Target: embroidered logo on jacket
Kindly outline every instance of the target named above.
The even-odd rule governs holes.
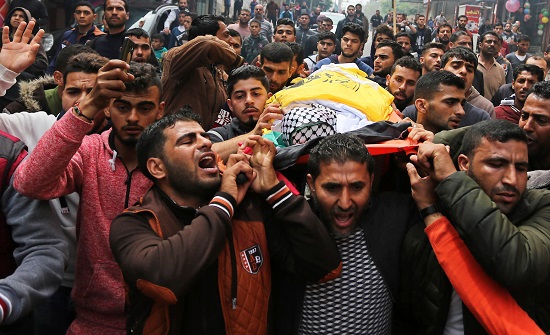
[[[263,256],[259,244],[254,246],[246,249],[240,252],[240,256],[241,260],[243,266],[246,271],[252,274],[257,274],[260,268],[263,263]]]

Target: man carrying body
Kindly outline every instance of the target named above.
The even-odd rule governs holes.
[[[359,59],[360,53],[364,46],[365,32],[361,25],[350,23],[344,26],[342,30],[343,36],[341,40],[341,46],[342,52],[338,55],[333,55],[318,62],[312,72],[320,69],[322,65],[333,63],[338,64],[351,63],[355,63],[361,71],[362,70],[369,78],[373,73],[373,69],[364,63]]]
[[[87,1],[81,1],[76,4],[74,14],[74,18],[76,23],[76,27],[65,32],[61,38],[62,42],[59,49],[54,56],[49,65],[47,71],[48,74],[53,74],[58,54],[60,50],[72,44],[85,44],[92,39],[105,34],[94,25],[94,21],[98,15],[94,13],[94,9],[91,3]]]
[[[325,283],[307,283],[294,278],[278,298],[282,300],[281,315],[277,315],[281,328],[277,334],[391,334],[392,297],[398,291],[399,273],[399,252],[402,240],[411,222],[416,222],[418,215],[410,196],[395,193],[373,195],[374,160],[359,138],[345,134],[337,134],[322,140],[311,150],[308,163],[307,183],[310,190],[313,206],[324,223],[330,230],[341,255],[343,267],[341,277]],[[288,284],[285,277],[278,285]]]
[[[294,72],[295,69],[292,67],[292,63],[294,56],[292,49],[284,43],[278,42],[273,42],[264,47],[261,52],[259,61],[256,65],[262,69],[267,77],[269,82],[269,93],[274,94],[282,89],[283,89],[289,79]]]
[[[543,71],[536,65],[523,64],[518,66],[514,71],[514,80],[512,83],[513,94],[506,99],[502,100],[499,106],[495,107],[496,118],[508,120],[515,124],[518,124],[521,116],[521,111],[523,108],[528,93],[536,83],[542,81],[544,77]]]
[[[421,75],[421,65],[416,59],[409,57],[403,57],[398,59],[392,67],[390,74],[387,75],[386,80],[386,88],[394,97],[394,104],[399,111],[403,111],[408,106],[414,103],[413,100],[416,84]]]
[[[92,40],[87,43],[91,48],[97,51],[100,55],[110,59],[118,59],[120,55],[120,50],[125,36],[124,34],[126,30],[126,23],[129,18],[129,5],[127,0],[106,0],[104,4],[104,16],[109,28],[108,34],[100,36]]]
[[[29,158],[25,160],[16,172],[14,186],[22,193],[36,198],[51,199],[77,191],[80,195],[80,206],[77,224],[78,238],[76,277],[72,295],[77,316],[67,334],[126,334],[125,293],[123,278],[108,245],[109,226],[116,215],[140,198],[152,184],[138,171],[135,145],[143,129],[163,115],[165,105],[161,101],[161,85],[153,65],[133,63],[131,67],[121,60],[112,60],[99,71],[94,87],[90,93],[64,115],[41,139]],[[105,115],[112,121],[112,128],[99,135],[84,136],[92,129],[93,121],[99,113],[103,113],[106,107]]]
[[[228,104],[234,116],[230,124],[220,127],[214,128],[208,131],[212,144],[212,148],[220,158],[226,161],[230,154],[235,154],[241,143],[245,142],[251,135],[262,135],[262,129],[271,129],[272,122],[282,119],[282,113],[280,108],[276,107],[265,107],[265,103],[270,96],[268,79],[260,68],[249,65],[245,65],[232,71],[228,79],[227,85],[228,89]]]
[[[239,32],[243,40],[251,34],[249,28],[249,22],[251,19],[251,14],[250,10],[246,9],[241,9],[241,11],[238,18],[238,22],[228,25],[228,29],[233,29]]]
[[[164,56],[162,81],[164,90],[163,97],[167,111],[174,111],[186,105],[190,105],[194,111],[202,118],[203,127],[209,131],[215,124],[224,125],[225,115],[219,114],[227,99],[224,83],[226,74],[224,70],[228,71],[239,66],[243,63],[243,58],[235,53],[232,47],[233,41],[223,21],[223,17],[208,15],[203,15],[192,21],[189,33],[190,41],[182,46],[170,49]]]
[[[397,42],[391,41],[382,41],[377,45],[374,57],[374,78],[373,80],[385,88],[386,82],[386,76],[389,75],[394,64],[398,59],[402,58],[405,54],[403,48]]]
[[[436,42],[429,42],[431,43],[425,44],[420,55],[421,55],[419,59],[422,66],[422,75],[426,74],[433,71],[439,71],[441,67],[441,58],[445,52],[445,47],[443,44]]]
[[[426,129],[436,133],[440,131],[471,125],[484,120],[490,119],[489,114],[467,102],[465,99],[467,81],[463,79],[463,75],[459,76],[453,73],[460,80],[458,81],[449,76],[449,71],[443,70],[428,73],[420,78],[415,89],[415,105],[409,106],[402,111],[403,115],[423,125]],[[460,72],[466,71],[470,64],[458,58],[452,57],[445,63],[453,62],[453,64],[460,68]],[[438,79],[448,84],[438,84]]]
[[[453,156],[457,156],[458,173],[445,145],[426,143],[420,145],[417,158],[411,160],[429,176],[423,178],[411,178],[413,193],[424,221],[409,230],[403,244],[402,283],[396,320],[406,326],[408,333],[438,334],[447,333],[481,334],[485,333],[472,314],[464,305],[435,258],[424,231],[425,226],[447,217],[483,270],[506,289],[518,303],[546,334],[550,328],[549,254],[550,236],[550,193],[538,190],[526,190],[528,163],[527,136],[516,126],[504,120],[490,120],[475,125],[469,128],[461,139],[453,139],[455,132],[447,132],[436,135],[435,142],[457,145],[456,140],[463,142],[459,149],[455,147]],[[490,305],[493,301],[480,299],[477,303]],[[416,169],[409,164],[409,176]]]
[[[462,104],[465,102],[465,83],[462,79],[451,73],[443,70],[428,73],[420,78],[415,87],[414,102],[416,110],[418,114],[412,113],[415,109],[408,108],[403,111],[404,116],[410,117],[414,121],[423,125],[425,129],[435,134],[441,131],[458,128],[461,121],[465,114]]]
[[[130,314],[127,331],[139,333],[152,327],[165,333],[185,334],[268,334],[273,321],[269,318],[271,283],[271,269],[276,265],[309,282],[334,279],[341,271],[340,257],[328,234],[303,197],[293,195],[284,183],[278,181],[272,164],[276,151],[273,143],[258,136],[250,137],[243,145],[253,151],[249,156],[241,152],[229,158],[227,167],[221,176],[208,136],[190,112],[177,112],[166,117],[145,130],[138,144],[139,169],[155,183],[137,205],[130,208],[114,220],[110,232],[111,247],[130,289]],[[247,178],[243,183],[237,182],[237,175],[242,174]]]

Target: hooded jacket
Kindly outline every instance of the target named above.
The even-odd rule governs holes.
[[[152,184],[138,169],[129,172],[125,165],[117,156],[111,144],[113,135],[110,130],[95,135],[85,136],[92,129],[92,124],[80,119],[70,110],[46,132],[28,159],[24,161],[15,174],[14,187],[23,194],[33,198],[46,199],[56,198],[77,191],[81,198],[77,222],[77,236],[78,240],[75,281],[72,294],[77,316],[67,334],[125,334],[125,287],[121,271],[114,259],[109,246],[109,228],[113,219],[128,206],[137,202]]]
[[[9,112],[11,114],[26,111],[31,113],[34,112],[43,111],[47,113],[56,115],[61,111],[62,107],[61,98],[58,93],[56,84],[52,76],[45,76],[32,80],[19,83],[20,90],[20,94],[17,99],[5,107],[5,112]]]

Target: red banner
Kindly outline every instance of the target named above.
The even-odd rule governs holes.
[[[481,7],[477,6],[473,6],[467,5],[465,7],[465,14],[468,18],[468,23],[466,27],[470,32],[474,33],[478,33],[480,22],[481,11]]]

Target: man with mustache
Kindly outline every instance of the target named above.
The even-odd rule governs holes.
[[[137,202],[152,184],[137,168],[137,155],[135,147],[138,139],[144,129],[164,114],[164,104],[161,100],[161,84],[154,67],[150,64],[134,63],[130,66],[121,60],[111,60],[99,70],[92,91],[68,110],[65,115],[46,132],[28,158],[17,169],[14,179],[14,185],[17,190],[33,198],[52,199],[75,192],[80,194],[80,204],[76,227],[78,244],[77,248],[75,281],[72,296],[77,316],[67,334],[126,334],[125,287],[122,275],[109,247],[108,234],[112,220],[127,207]],[[101,113],[111,120],[112,129],[99,134],[85,136],[92,129],[94,120]]]
[[[403,243],[402,256],[401,291],[398,301],[396,320],[407,325],[407,334],[486,334],[469,309],[465,307],[434,256],[432,248],[426,236],[427,232],[443,220],[448,219],[484,271],[507,290],[518,304],[546,334],[550,329],[550,266],[550,193],[542,190],[526,190],[528,165],[528,138],[522,130],[510,122],[502,120],[488,120],[469,127],[461,137],[463,129],[437,134],[434,142],[444,144],[425,143],[420,145],[417,158],[411,160],[417,166],[408,165],[414,197],[424,221],[410,229]],[[477,304],[492,304],[492,300],[478,299]],[[421,178],[415,173],[416,169],[424,171],[427,177]],[[451,153],[443,144],[451,146]],[[495,324],[500,320],[492,319]]]
[[[210,140],[213,143],[212,148],[225,162],[230,154],[236,153],[240,143],[244,142],[251,135],[261,135],[264,128],[270,129],[274,121],[282,119],[283,115],[281,109],[277,106],[270,106],[266,107],[265,103],[272,94],[268,93],[269,87],[268,79],[262,69],[251,65],[246,65],[233,70],[230,75],[227,82],[228,105],[234,116],[229,124],[209,130]]]
[[[110,237],[111,248],[124,274],[130,294],[128,333],[149,334],[152,328],[164,334],[269,334],[274,321],[271,300],[276,297],[272,292],[272,270],[277,266],[308,282],[328,281],[340,275],[341,264],[339,254],[329,234],[303,197],[293,195],[285,184],[277,179],[273,164],[276,151],[273,143],[256,135],[250,136],[241,148],[250,148],[250,155],[242,152],[230,156],[225,170],[221,176],[209,136],[199,124],[197,115],[185,108],[163,118],[145,130],[137,145],[139,168],[154,184],[146,193],[140,202],[115,218],[111,226]],[[245,177],[243,182],[239,182],[239,175]]]
[[[537,82],[543,81],[544,77],[544,74],[542,69],[535,65],[527,64],[521,64],[514,71],[514,79],[512,83],[512,88],[514,92],[511,96],[501,101],[500,105],[495,108],[496,118],[503,119],[513,122],[514,124],[518,124],[525,101],[527,97],[528,93]]]
[[[445,46],[446,50],[450,49],[449,48],[450,37],[452,33],[452,28],[449,24],[445,23],[438,26],[437,31],[437,41]]]
[[[506,83],[505,76],[505,71],[503,67],[496,62],[495,58],[499,51],[499,37],[495,32],[490,31],[483,34],[480,38],[479,46],[480,50],[478,68],[483,73],[484,85],[484,97],[491,101],[493,96],[500,87],[502,85]]]
[[[519,125],[527,134],[529,141],[528,145],[530,168],[532,170],[550,170],[550,123],[548,122],[550,119],[550,82],[546,81],[541,81],[533,86],[533,89],[526,99],[522,109],[520,118]]]
[[[397,109],[400,111],[404,110],[409,105],[413,104],[413,100],[416,84],[421,75],[421,65],[417,60],[411,57],[402,57],[396,61],[391,70],[391,73],[386,76],[386,90],[390,92],[394,97],[394,103]]]

